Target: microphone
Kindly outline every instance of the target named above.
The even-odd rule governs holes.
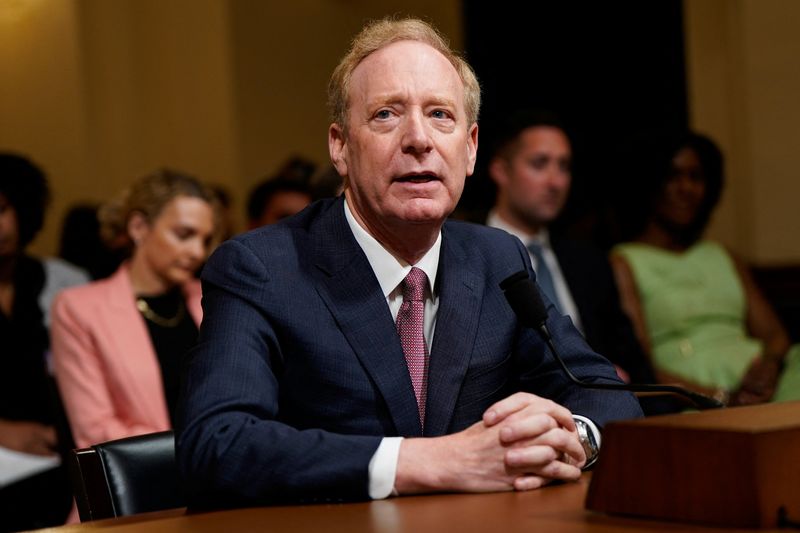
[[[589,383],[581,380],[574,376],[560,356],[553,342],[549,331],[546,325],[547,311],[535,284],[529,277],[527,271],[523,270],[508,277],[500,283],[500,287],[504,292],[509,303],[521,324],[537,331],[550,349],[559,365],[570,381],[583,388],[606,390],[623,390],[633,392],[648,392],[669,393],[686,397],[697,409],[702,410],[720,408],[725,407],[722,403],[714,399],[678,386],[655,384]]]

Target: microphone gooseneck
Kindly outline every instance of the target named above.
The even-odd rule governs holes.
[[[572,373],[558,353],[546,324],[547,311],[535,284],[529,277],[524,270],[511,275],[499,284],[511,307],[521,324],[537,331],[546,343],[561,368],[570,381],[583,388],[606,390],[623,390],[631,392],[651,392],[676,394],[687,398],[700,410],[720,408],[725,406],[719,401],[681,387],[671,385],[651,384],[590,383],[581,380]]]

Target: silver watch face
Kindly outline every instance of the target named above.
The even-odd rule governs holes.
[[[596,458],[599,452],[590,429],[587,427],[586,423],[581,420],[576,420],[576,425],[580,442],[584,450],[586,457],[586,466],[589,466]]]

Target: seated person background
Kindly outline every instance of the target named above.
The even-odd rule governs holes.
[[[266,179],[254,188],[249,196],[247,205],[248,229],[253,229],[266,225],[272,224],[297,213],[306,207],[312,200],[310,184],[310,180],[314,170],[313,164],[299,158],[291,158],[276,175]]]
[[[171,429],[178,394],[179,368],[182,355],[195,343],[201,316],[199,283],[193,275],[204,259],[215,234],[216,200],[211,191],[195,179],[169,170],[163,170],[136,181],[118,200],[103,206],[100,215],[105,237],[110,240],[126,235],[132,246],[130,258],[111,277],[62,292],[53,304],[53,354],[57,379],[77,446],[84,447],[107,440]]]
[[[604,254],[587,243],[562,237],[549,231],[549,226],[561,213],[566,203],[572,183],[572,148],[564,126],[556,115],[548,111],[527,109],[511,113],[498,129],[489,166],[489,173],[497,188],[496,202],[486,221],[487,225],[502,229],[519,238],[530,252],[532,264],[542,289],[563,314],[570,316],[591,347],[614,363],[625,380],[640,383],[653,382],[655,378],[649,363],[634,334],[630,321],[620,307],[618,292],[608,260]]]
[[[179,466],[194,505],[245,505],[264,502],[363,499],[424,492],[530,490],[557,480],[575,480],[596,450],[594,424],[642,415],[636,399],[627,392],[585,390],[570,383],[535,332],[521,326],[497,285],[521,269],[534,277],[527,250],[514,236],[483,226],[447,221],[476,162],[480,92],[473,71],[425,22],[409,19],[371,23],[359,34],[333,74],[328,90],[333,119],[328,134],[330,157],[345,181],[345,195],[317,202],[298,215],[227,241],[212,255],[203,272],[204,316],[199,342],[188,358],[176,441]],[[584,380],[620,383],[611,364],[591,350],[569,321],[549,305],[548,325],[568,365]]]
[[[53,462],[42,462],[43,472],[35,472],[0,489],[0,530],[19,530],[57,525],[64,522],[72,498],[65,466],[58,467],[57,454],[66,454],[73,444],[64,422],[63,410],[49,372],[47,359],[50,343],[48,328],[50,304],[56,293],[63,288],[88,281],[88,276],[82,271],[59,259],[37,259],[26,254],[25,249],[42,227],[49,196],[48,186],[44,173],[33,163],[24,157],[4,152],[0,156],[0,355],[0,447],[16,452],[53,457]],[[0,477],[5,478],[6,472],[0,472]]]
[[[636,151],[627,167],[637,172],[637,180],[651,188],[642,197],[638,236],[633,242],[620,245],[614,249],[612,258],[624,308],[629,313],[641,342],[650,355],[660,381],[677,383],[738,405],[800,398],[800,346],[791,347],[785,331],[771,308],[754,283],[747,267],[719,244],[701,237],[720,197],[723,185],[723,161],[721,152],[711,140],[701,135],[687,133],[679,136],[648,139]]]
[[[116,270],[127,255],[127,251],[123,243],[116,247],[112,244],[107,243],[101,238],[100,225],[98,217],[98,206],[90,204],[79,204],[70,208],[63,220],[60,242],[59,256],[63,259],[86,270],[93,279],[101,279],[109,276]]]
[[[219,184],[209,184],[209,187],[213,192],[216,198],[219,210],[217,229],[219,243],[226,240],[238,233],[233,208],[233,200],[227,187]]]

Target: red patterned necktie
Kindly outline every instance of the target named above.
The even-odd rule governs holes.
[[[419,410],[420,422],[424,427],[426,396],[428,354],[424,336],[424,293],[427,281],[427,275],[421,269],[413,267],[401,284],[403,295],[403,302],[397,315],[396,324],[402,347],[409,371]]]

